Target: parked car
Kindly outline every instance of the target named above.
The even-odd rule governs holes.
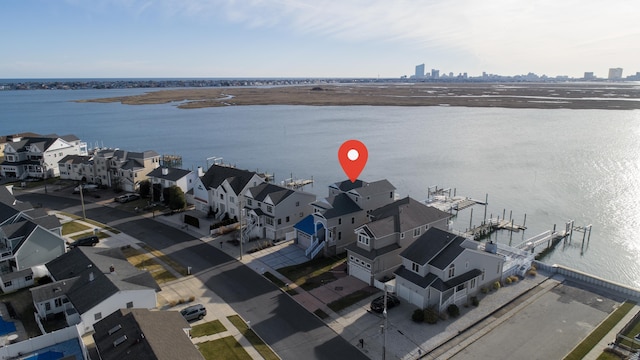
[[[72,249],[78,246],[94,246],[99,243],[99,238],[96,236],[90,236],[88,237],[82,238],[70,243],[68,243],[68,247]]]
[[[139,199],[141,197],[137,194],[133,193],[129,193],[127,194],[121,195],[115,198],[115,201],[122,203],[125,203]]]
[[[192,321],[197,319],[199,320],[206,316],[207,312],[206,308],[201,304],[197,304],[188,307],[180,311],[181,315],[188,321]]]
[[[83,184],[83,185],[75,187],[73,191],[74,195],[75,194],[79,193],[81,188],[82,188],[83,192],[85,193],[91,191],[96,191],[98,188],[98,186],[94,184]]]
[[[383,295],[379,297],[378,297],[371,301],[370,307],[372,311],[379,313],[382,313],[384,310],[384,295]],[[390,309],[400,304],[399,300],[396,296],[387,294],[387,309]]]

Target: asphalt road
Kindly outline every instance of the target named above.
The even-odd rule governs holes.
[[[338,335],[321,321],[288,296],[276,288],[271,282],[221,251],[179,230],[147,218],[140,217],[124,211],[88,202],[85,207],[86,217],[107,224],[163,252],[182,265],[192,267],[192,271],[211,290],[219,296],[245,319],[251,322],[251,326],[274,350],[283,359],[336,359],[347,358],[351,360],[368,359],[363,353]],[[32,193],[16,194],[18,199],[40,205],[46,209],[64,211],[78,215],[82,214],[79,198]]]

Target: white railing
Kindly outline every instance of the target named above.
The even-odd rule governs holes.
[[[318,237],[314,235],[312,238],[313,240],[309,246],[305,251],[305,256],[308,257],[309,257],[310,253],[312,253],[316,247],[319,241]]]
[[[316,255],[323,249],[324,241],[320,242],[322,243],[317,244],[319,245],[315,248],[311,254],[311,259],[315,258]]]

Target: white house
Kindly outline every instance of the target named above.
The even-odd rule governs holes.
[[[75,136],[71,135],[59,136],[55,134],[32,137],[23,137],[17,136],[13,137],[4,145],[4,161],[0,166],[0,175],[10,178],[24,179],[29,177],[42,178],[59,176],[59,169],[58,162],[68,155],[87,155],[87,145]]]
[[[370,221],[354,230],[358,240],[347,246],[348,257],[347,261],[349,274],[365,282],[370,285],[374,284],[374,279],[379,280],[392,276],[394,272],[402,262],[400,253],[414,242],[427,230],[432,226],[447,231],[450,214],[424,204],[409,197],[407,197],[373,210],[367,214]]]
[[[185,194],[191,191],[198,181],[198,173],[190,170],[161,166],[148,173],[147,176],[152,186],[152,191],[153,201],[161,201],[162,200],[163,189],[175,186],[179,187]]]
[[[244,205],[247,215],[244,238],[262,238],[277,241],[285,239],[287,233],[293,232],[293,226],[303,218],[312,213],[312,207],[310,204],[317,199],[315,195],[268,183],[263,183],[248,189],[244,192]]]
[[[68,326],[80,324],[85,333],[93,330],[93,324],[121,308],[145,308],[150,309],[156,307],[156,292],[160,289],[148,271],[138,270],[126,260],[119,248],[109,249],[86,247],[78,247],[45,264],[54,282],[30,289],[37,315],[42,319],[55,314],[64,313]]]
[[[248,188],[253,187],[265,182],[264,178],[258,173],[239,169],[230,166],[214,164],[198,180],[193,190],[193,196],[196,210],[211,214],[220,219],[225,217],[232,218],[238,218],[240,213],[240,208],[238,197],[245,193]]]
[[[396,279],[396,292],[399,297],[420,308],[434,307],[439,311],[443,311],[451,304],[464,304],[469,297],[479,292],[481,288],[489,286],[501,278],[503,265],[505,261],[504,257],[491,252],[478,250],[478,242],[432,227],[427,230],[423,235],[401,253],[402,265],[395,271]]]

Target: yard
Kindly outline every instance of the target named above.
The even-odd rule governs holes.
[[[29,289],[22,289],[15,292],[1,295],[0,299],[4,304],[9,303],[15,311],[18,319],[22,322],[29,337],[33,337],[41,335],[39,328],[35,320],[35,309],[33,305],[33,301]],[[3,319],[9,321],[12,319]]]
[[[149,271],[157,283],[160,284],[177,279],[174,275],[157,262],[155,260],[152,256],[132,247],[126,247],[122,249],[124,255],[128,261],[138,269]]]

